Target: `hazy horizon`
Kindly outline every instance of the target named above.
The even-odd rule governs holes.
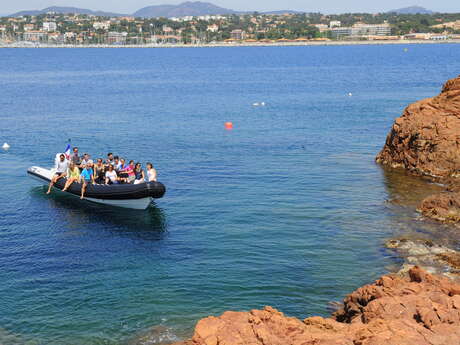
[[[431,1],[427,0],[419,0],[415,5],[413,0],[402,1],[398,0],[389,0],[379,5],[371,5],[368,1],[360,0],[351,0],[346,3],[336,0],[327,0],[323,1],[319,4],[311,2],[306,3],[302,0],[286,0],[282,2],[274,0],[256,0],[249,3],[243,0],[213,0],[209,1],[201,0],[223,7],[235,10],[244,11],[263,11],[286,10],[294,10],[311,12],[334,13],[366,12],[371,13],[384,12],[395,9],[412,6],[421,6],[433,11],[440,12],[460,12],[460,8],[458,1],[448,0],[439,0],[435,4]],[[0,5],[0,14],[5,15],[14,13],[23,10],[38,10],[52,6],[67,6],[112,12],[130,14],[141,8],[152,5],[175,4],[181,3],[185,1],[157,0],[133,0],[128,3],[121,0],[102,0],[95,4],[93,0],[19,0],[6,4]]]

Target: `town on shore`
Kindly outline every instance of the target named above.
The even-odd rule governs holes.
[[[404,14],[393,13],[325,15],[320,13],[250,14],[212,15],[165,18],[139,18],[128,16],[121,17],[117,16],[112,17],[73,13],[48,12],[44,14],[0,17],[0,46],[6,47],[33,46],[166,46],[259,45],[275,44],[279,45],[322,44],[376,43],[429,42],[454,42],[460,39],[460,13]]]

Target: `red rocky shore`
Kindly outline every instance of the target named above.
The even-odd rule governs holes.
[[[417,266],[400,271],[405,273],[385,275],[375,282],[360,288],[345,298],[341,309],[328,318],[316,316],[301,320],[287,316],[271,307],[247,312],[228,311],[218,317],[208,317],[199,321],[192,338],[174,345],[460,345],[460,285],[447,277],[431,275]],[[445,183],[448,187],[445,192],[430,196],[421,202],[418,208],[423,215],[444,222],[460,222],[460,76],[447,82],[438,96],[417,102],[407,107],[401,117],[397,118],[376,161],[393,168],[402,168],[414,174],[425,176],[434,181]],[[407,252],[412,261],[428,262],[443,261],[455,269],[460,268],[460,253],[429,243],[412,242],[403,239],[390,241],[386,246]]]
[[[449,186],[445,192],[430,196],[423,201],[418,208],[423,215],[443,222],[460,222],[460,76],[446,82],[440,94],[434,97],[419,101],[407,107],[401,117],[397,118],[394,123],[383,148],[376,158],[376,162],[396,168],[403,168],[412,173],[429,177],[435,181],[444,183]]]
[[[456,345],[460,344],[460,285],[444,277],[430,275],[421,268],[413,267],[405,275],[393,274],[383,276],[375,282],[360,288],[345,298],[341,309],[328,318],[316,316],[302,320],[286,316],[282,313],[270,307],[266,307],[262,310],[253,310],[249,312],[226,312],[218,317],[208,317],[199,321],[192,338],[174,345]]]

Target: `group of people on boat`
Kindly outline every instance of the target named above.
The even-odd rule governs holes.
[[[98,158],[95,163],[87,152],[80,157],[78,147],[74,147],[72,154],[68,155],[61,153],[55,163],[55,172],[50,182],[47,194],[49,194],[53,185],[61,178],[68,178],[62,191],[66,191],[73,183],[81,183],[81,199],[83,199],[86,189],[89,184],[105,184],[109,185],[116,184],[138,184],[146,182],[157,181],[157,173],[151,162],[146,163],[146,171],[145,173],[141,163],[130,160],[127,164],[125,159],[118,156],[114,156],[113,153],[108,153],[106,159]]]

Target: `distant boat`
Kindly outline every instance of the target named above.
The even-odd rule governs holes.
[[[85,200],[97,203],[126,208],[135,209],[147,209],[151,203],[152,199],[162,198],[166,191],[165,186],[159,182],[146,182],[138,184],[116,184],[112,185],[98,184],[88,184],[85,193]],[[54,170],[33,166],[27,172],[29,176],[45,184],[49,184],[54,174]],[[81,191],[81,183],[73,183],[65,193],[78,197],[80,197]],[[62,191],[67,180],[66,178],[61,178],[54,184],[54,188]]]

